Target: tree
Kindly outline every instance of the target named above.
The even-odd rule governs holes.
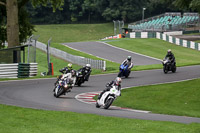
[[[41,5],[41,4],[45,6],[48,3],[50,3],[53,8],[53,10],[54,12],[57,8],[60,9],[64,2],[64,0],[5,0],[0,0],[0,5],[4,6],[6,9],[7,24],[6,25],[7,33],[7,37],[8,47],[18,46],[20,45],[19,34],[19,13],[19,9],[23,8],[27,2],[32,1],[32,3],[34,6]]]
[[[198,11],[200,14],[200,0],[176,0],[173,2],[175,6],[181,9],[188,11],[189,10]]]

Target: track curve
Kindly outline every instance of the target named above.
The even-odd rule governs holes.
[[[141,119],[149,120],[170,121],[178,122],[183,123],[188,123],[195,122],[200,123],[200,118],[196,118],[180,116],[165,115],[149,113],[145,113],[134,111],[124,110],[117,108],[112,108],[108,110],[101,109],[97,109],[94,105],[83,103],[75,99],[75,95],[76,96],[82,93],[91,92],[96,92],[104,90],[104,85],[109,81],[113,80],[118,74],[109,74],[105,75],[101,75],[91,76],[89,82],[84,83],[82,87],[74,87],[71,92],[66,95],[59,98],[55,98],[52,91],[53,89],[53,85],[56,79],[55,78],[49,79],[21,80],[23,81],[4,81],[0,82],[0,104],[14,105],[22,107],[40,109],[48,110],[69,111],[84,113],[97,114],[107,116],[112,116],[128,118]],[[178,68],[177,74],[163,74],[163,70],[155,70],[137,71],[131,73],[130,78],[123,80],[122,85],[123,88],[145,85],[156,84],[178,81],[196,78],[200,78],[200,66],[189,66]],[[159,59],[148,57],[124,50],[112,47],[108,45],[102,43],[96,42],[84,42],[82,43],[71,43],[66,45],[70,46],[76,49],[79,48],[84,48],[78,50],[92,54],[97,56],[100,55],[104,55],[102,58],[115,61],[120,63],[130,54],[134,59],[134,64],[139,65],[158,64],[160,63]]]
[[[95,56],[102,58],[119,63],[120,63],[128,56],[132,56],[132,58],[135,66],[136,65],[143,65],[160,64],[162,60],[151,57],[143,55],[133,52],[119,48],[113,46],[103,42],[75,42],[73,43],[66,43],[62,44],[65,45],[69,47],[83,52],[88,53]]]
[[[82,113],[87,113],[103,115],[108,116],[112,116],[129,118],[150,120],[169,121],[184,123],[188,123],[195,122],[200,123],[200,118],[196,118],[180,116],[163,115],[159,114],[147,113],[142,113],[131,111],[116,109],[105,110],[103,109],[98,109],[94,106],[89,104],[82,103],[75,99],[75,96],[81,93],[101,91],[104,87],[107,82],[113,80],[118,74],[108,74],[106,75],[101,75],[91,76],[90,80],[81,87],[74,87],[71,92],[66,95],[59,98],[54,98],[52,91],[54,83],[56,79],[55,78],[49,79],[24,80],[22,81],[6,81],[0,82],[0,103],[3,104],[14,105],[22,107],[49,110],[55,110],[70,111]],[[129,79],[123,80],[122,88],[144,85],[156,84],[190,79],[195,78],[200,78],[200,66],[187,66],[189,67],[184,67],[178,68],[177,74],[163,74],[162,70],[152,70],[140,71],[132,72]]]

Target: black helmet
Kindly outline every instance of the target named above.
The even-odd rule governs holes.
[[[127,59],[129,61],[131,61],[131,56],[128,56]]]

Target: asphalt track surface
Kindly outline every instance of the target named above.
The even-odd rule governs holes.
[[[132,56],[133,61],[134,65],[147,65],[156,64],[160,64],[161,60],[146,56],[142,55],[129,51],[114,47],[108,44],[101,42],[76,42],[72,43],[66,43],[62,44],[65,45],[69,47],[83,52],[88,53],[95,56],[112,61],[119,63],[120,63],[128,57],[126,56]]]
[[[65,111],[69,111],[81,113],[98,114],[98,115],[119,117],[128,118],[148,120],[169,121],[177,122],[182,123],[190,123],[195,122],[200,123],[200,118],[189,117],[181,116],[168,115],[149,113],[143,113],[137,112],[118,109],[110,108],[107,110],[100,108],[96,108],[94,104],[87,104],[79,101],[74,98],[79,94],[90,92],[95,92],[102,91],[106,83],[114,79],[118,74],[108,74],[106,75],[101,75],[91,76],[88,82],[84,83],[81,87],[74,87],[71,92],[66,95],[62,96],[59,98],[55,98],[52,91],[54,83],[56,79],[55,78],[49,79],[40,79],[17,81],[4,81],[0,82],[0,103],[3,104],[12,105],[29,108],[49,110]],[[122,87],[124,88],[136,86],[165,83],[191,79],[200,77],[200,66],[199,65],[195,66],[191,66],[178,68],[176,74],[169,73],[165,75],[161,69],[155,70],[135,71],[131,72],[130,78],[126,79],[122,79]],[[122,94],[123,97],[123,91]]]

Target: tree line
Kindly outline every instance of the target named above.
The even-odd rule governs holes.
[[[78,23],[98,23],[111,22],[114,20],[122,20],[126,23],[137,21],[142,19],[142,12],[143,8],[146,8],[145,13],[145,18],[153,16],[158,15],[165,12],[177,11],[186,12],[191,11],[200,12],[200,0],[0,0],[0,47],[2,46],[3,42],[7,41],[10,47],[20,45],[21,42],[25,41],[26,37],[31,35],[34,30],[33,24],[55,24]]]

